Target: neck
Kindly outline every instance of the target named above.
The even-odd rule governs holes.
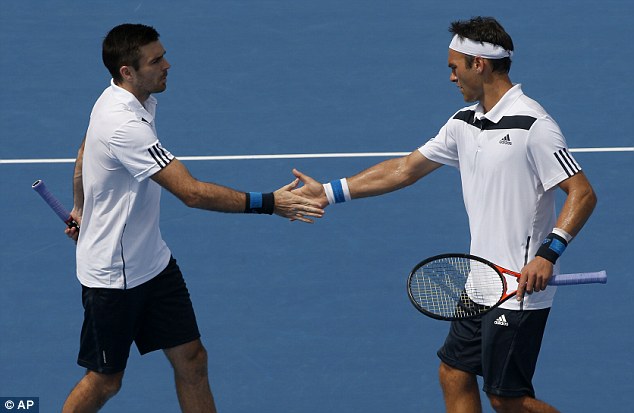
[[[483,96],[480,102],[484,109],[484,113],[490,111],[513,86],[513,85],[509,77],[506,74],[502,76],[495,75],[488,81],[485,80],[483,87]]]
[[[124,81],[125,82],[117,83],[115,82],[116,85],[120,87],[134,95],[141,104],[144,105],[146,100],[150,97],[150,93],[145,92],[141,92],[134,88],[132,84],[129,83]]]

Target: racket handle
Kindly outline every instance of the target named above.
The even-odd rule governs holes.
[[[48,189],[42,180],[36,180],[32,185],[32,189],[34,189],[65,224],[71,227],[79,228],[78,224],[74,220],[70,214],[70,213],[52,193]]]
[[[607,283],[607,272],[604,270],[596,272],[579,273],[567,274],[561,274],[553,275],[550,280],[549,285],[571,285],[582,284],[599,283],[603,284]]]

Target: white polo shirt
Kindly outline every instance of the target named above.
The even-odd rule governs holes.
[[[154,123],[157,100],[152,96],[143,105],[129,92],[111,82],[111,86],[104,91],[93,107],[86,137],[83,160],[84,207],[80,234],[77,246],[77,277],[83,286],[94,287],[124,289],[138,286],[159,274],[168,264],[171,253],[161,236],[159,224],[161,187],[149,177],[168,164],[174,157],[160,145]]]
[[[521,85],[514,85],[488,113],[484,114],[482,106],[478,104],[461,109],[444,125],[436,136],[418,149],[429,160],[456,167],[460,171],[464,201],[469,220],[471,239],[471,253],[489,260],[503,267],[519,272],[524,265],[533,258],[540,244],[553,228],[556,222],[555,199],[555,188],[561,182],[579,172],[581,168],[569,153],[565,139],[557,124],[539,104],[522,93]],[[545,291],[525,296],[523,309],[538,309],[550,307],[557,287],[549,286]],[[519,303],[511,298],[500,307],[511,309],[520,309]]]

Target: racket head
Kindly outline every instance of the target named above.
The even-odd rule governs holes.
[[[500,305],[506,292],[507,287],[505,278],[494,264],[482,258],[468,254],[452,253],[433,256],[422,261],[413,268],[408,277],[407,287],[409,299],[416,309],[431,318],[450,321],[455,320],[473,318],[483,314]]]

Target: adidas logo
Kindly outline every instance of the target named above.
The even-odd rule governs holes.
[[[506,134],[499,142],[500,144],[511,145],[512,145],[509,134]]]
[[[509,325],[504,314],[503,314],[497,318],[494,322],[495,325],[506,326],[508,326]]]

